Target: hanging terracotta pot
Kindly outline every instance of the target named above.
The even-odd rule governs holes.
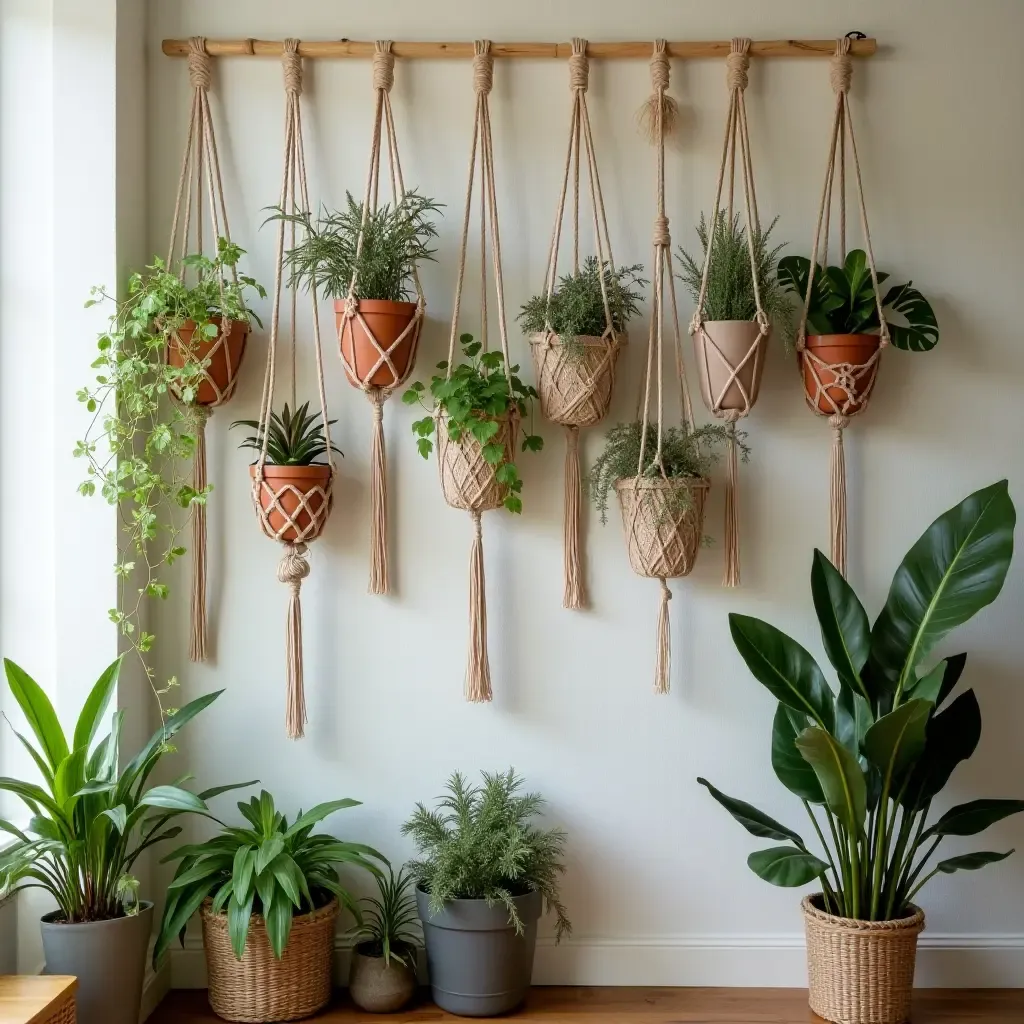
[[[471,435],[465,434],[456,442],[449,437],[446,418],[443,414],[438,417],[436,431],[438,463],[441,486],[444,497],[450,507],[471,512],[482,512],[500,508],[508,495],[508,488],[496,480],[496,467],[484,460],[481,444]],[[518,424],[518,414],[508,413],[497,419],[500,431],[490,442],[502,445],[505,454],[503,461],[514,461],[516,428]]]
[[[412,369],[422,318],[416,319],[417,306],[415,302],[363,299],[357,300],[359,316],[344,318],[347,300],[339,299],[334,302],[336,323],[346,375],[353,386],[362,387],[393,388],[402,383]],[[366,327],[360,322],[359,315],[365,321]]]
[[[725,412],[734,411],[746,415],[757,399],[763,374],[767,338],[756,320],[724,320],[720,321],[702,321],[699,328],[693,335],[702,398],[707,408],[716,415]]]
[[[265,464],[263,468],[263,480],[259,487],[258,501],[263,513],[258,517],[264,533],[270,538],[288,543],[308,542],[318,538],[325,524],[332,504],[332,473],[330,465],[281,466]],[[249,466],[252,479],[257,480],[257,465]]]
[[[559,335],[548,332],[538,332],[529,337],[543,416],[563,426],[586,427],[601,421],[609,409],[615,380],[615,369],[622,345],[628,340],[625,333],[610,338],[606,336],[578,336],[568,351]]]
[[[878,360],[873,358],[879,350],[880,336],[875,334],[839,334],[835,335],[807,335],[806,340],[806,352],[800,355],[805,390],[809,404],[823,415],[830,416],[838,410],[847,416],[852,416],[867,402],[876,379]]]
[[[173,333],[168,346],[168,361],[171,366],[182,368],[188,359],[199,361],[204,365],[204,375],[198,387],[195,404],[206,406],[216,406],[231,398],[251,327],[247,320],[229,320],[225,331],[223,318],[216,316],[210,319],[219,329],[214,338],[195,337],[196,325],[195,320],[187,320]]]

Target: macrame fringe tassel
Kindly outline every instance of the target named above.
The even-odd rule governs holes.
[[[304,735],[304,727],[307,721],[304,686],[301,603],[300,594],[302,581],[309,575],[310,567],[308,560],[304,556],[307,549],[306,544],[287,545],[277,572],[279,581],[288,585],[290,590],[286,627],[286,654],[287,676],[286,709],[286,732],[289,739],[301,739]]]
[[[563,522],[564,562],[565,587],[563,598],[563,607],[574,610],[584,609],[587,603],[580,532],[581,522],[581,475],[579,457],[579,427],[569,425],[566,429],[566,445]]]
[[[465,687],[466,699],[472,702],[487,702],[492,700],[492,693],[487,646],[487,618],[481,513],[477,511],[471,513],[474,523],[474,536],[470,557],[470,645]]]
[[[658,694],[667,694],[670,690],[671,655],[671,642],[669,605],[672,595],[665,579],[659,578],[662,590],[659,613],[654,692]]]
[[[197,504],[193,512],[192,521],[192,586],[190,612],[191,619],[190,630],[189,659],[193,662],[202,662],[207,660],[207,618],[206,595],[207,557],[207,520],[205,504]],[[195,412],[196,418],[196,445],[193,470],[193,487],[199,493],[207,487],[206,447],[206,423],[209,415],[204,407],[197,407]]]
[[[847,511],[846,470],[843,437],[843,432],[846,425],[846,417],[835,415],[829,421],[833,431],[833,439],[830,460],[830,512],[831,560],[838,571],[845,577],[847,570]]]
[[[723,585],[727,587],[737,587],[740,583],[740,543],[739,532],[738,451],[735,422],[730,422],[728,426],[729,434],[726,488],[725,493],[725,565]]]
[[[371,453],[371,478],[370,489],[371,511],[371,561],[368,591],[373,594],[388,594],[387,523],[387,469],[385,441],[383,427],[383,407],[384,397],[378,389],[370,393],[374,418]]]

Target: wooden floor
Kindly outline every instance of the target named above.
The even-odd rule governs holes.
[[[821,1020],[808,1010],[805,991],[790,989],[662,988],[533,988],[525,1008],[510,1017],[554,1024],[810,1024]],[[1022,1024],[1024,1020],[1024,990],[925,990],[917,993],[912,1024]],[[331,1008],[311,1020],[327,1024],[370,1024],[388,1020],[403,1024],[431,1024],[437,1022],[466,1020],[440,1011],[426,999],[401,1014],[386,1016],[367,1014],[353,1008],[346,997],[340,995]],[[173,991],[150,1018],[150,1024],[199,1024],[219,1020],[208,1007],[205,991]]]

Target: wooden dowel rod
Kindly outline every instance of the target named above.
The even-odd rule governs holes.
[[[752,41],[749,53],[761,57],[828,57],[835,53],[835,39],[821,40],[786,40]],[[474,55],[473,42],[395,42],[392,49],[396,57],[418,59],[454,58],[467,59]],[[370,58],[374,51],[375,42],[342,40],[300,41],[299,54],[306,58]],[[221,40],[207,39],[206,50],[212,56],[280,56],[284,49],[281,41],[251,39]],[[571,52],[571,43],[548,43],[536,42],[506,43],[494,42],[491,48],[492,55],[501,58],[567,58]],[[612,59],[630,58],[634,59],[649,58],[652,52],[652,41],[636,42],[589,42],[587,52],[590,57]],[[667,42],[669,56],[685,59],[724,58],[730,51],[730,41]],[[188,39],[164,39],[162,45],[163,54],[174,57],[185,57],[188,53]],[[867,38],[851,40],[851,54],[860,57],[872,56],[876,51],[876,39]]]

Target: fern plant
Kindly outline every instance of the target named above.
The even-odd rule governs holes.
[[[538,793],[522,793],[523,779],[511,767],[506,773],[482,773],[483,786],[471,786],[459,771],[448,780],[447,793],[438,799],[438,810],[428,810],[421,802],[401,831],[415,840],[421,856],[407,865],[425,893],[429,893],[431,910],[439,914],[447,901],[461,899],[483,899],[490,905],[500,903],[507,908],[510,922],[521,935],[524,926],[513,899],[534,890],[540,893],[548,910],[556,911],[556,941],[571,932],[571,925],[559,896],[559,877],[564,871],[563,855],[567,837],[562,829],[541,830],[531,821],[545,803]]]
[[[365,955],[384,959],[386,964],[401,963],[416,971],[416,950],[420,942],[416,929],[418,914],[412,889],[414,878],[404,867],[396,874],[389,865],[387,873],[376,876],[378,895],[374,897],[365,897],[360,901],[366,906],[362,926],[356,930],[355,937],[360,940],[358,950]]]
[[[267,433],[267,460],[269,464],[279,466],[309,466],[328,453],[328,449],[341,456],[343,452],[332,442],[329,446],[325,436],[321,413],[308,413],[308,401],[292,412],[286,402],[281,414],[272,411]],[[239,420],[232,423],[231,428],[244,425],[257,432],[245,438],[238,447],[263,452],[263,431],[259,422],[254,420]],[[337,420],[330,420],[327,425],[333,425]]]

